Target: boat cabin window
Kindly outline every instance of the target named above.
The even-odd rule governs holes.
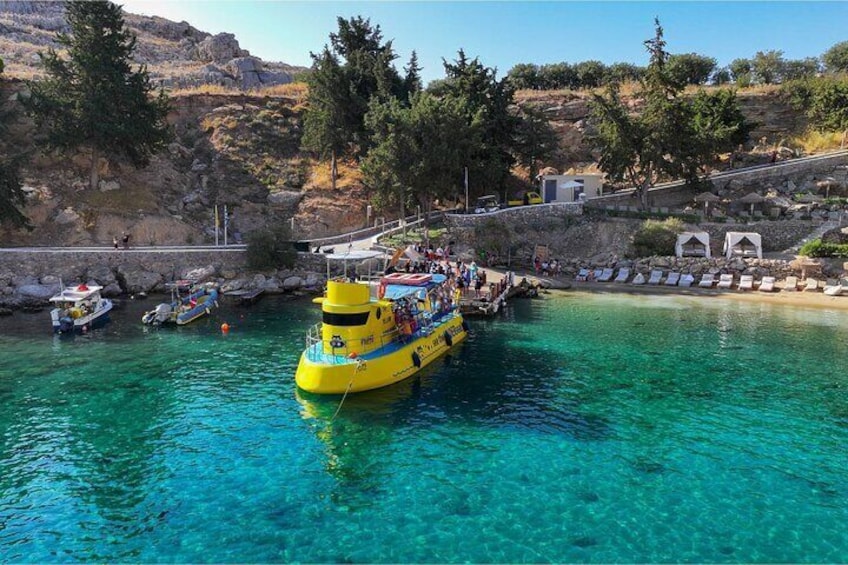
[[[361,326],[366,324],[369,314],[368,310],[367,312],[355,313],[341,313],[323,312],[323,323],[335,326]]]

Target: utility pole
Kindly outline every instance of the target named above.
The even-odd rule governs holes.
[[[218,206],[216,203],[214,206],[214,215],[215,237],[215,246],[219,246],[219,219]]]
[[[467,214],[469,207],[469,193],[468,172],[468,168],[467,165],[464,169],[464,175],[465,197],[465,210]]]
[[[228,214],[228,209],[226,203],[224,206],[223,238],[225,248],[227,245],[227,235],[229,219]]]

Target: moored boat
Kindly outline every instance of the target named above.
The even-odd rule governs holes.
[[[188,290],[185,296],[180,295],[181,285],[175,284],[172,289],[172,301],[159,304],[156,308],[145,313],[142,317],[142,322],[147,325],[158,325],[169,324],[184,325],[210,314],[212,308],[217,306],[218,290],[212,286],[204,286],[194,287]]]
[[[323,321],[310,330],[295,376],[297,385],[304,391],[321,394],[339,394],[376,389],[404,380],[431,363],[467,337],[467,326],[454,300],[454,292],[450,281],[443,275],[409,275],[398,273],[382,277],[378,286],[362,282],[351,282],[345,278],[328,280],[326,295],[315,300],[321,303]]]
[[[54,306],[50,313],[54,332],[58,333],[85,332],[106,323],[109,318],[108,314],[113,307],[112,301],[101,296],[102,286],[88,285],[84,283],[76,286],[63,287],[61,291],[49,299]]]

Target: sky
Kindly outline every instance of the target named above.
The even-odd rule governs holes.
[[[654,36],[653,19],[659,17],[670,53],[697,53],[715,58],[721,67],[738,58],[752,58],[757,51],[781,50],[787,60],[819,56],[836,43],[848,40],[848,2],[734,2],[700,2],[692,1],[636,2],[589,1],[581,2],[396,1],[366,2],[343,1],[211,0],[116,0],[129,13],[160,16],[175,21],[185,21],[206,33],[233,33],[243,49],[266,61],[276,61],[307,67],[311,65],[310,52],[319,52],[329,41],[329,34],[337,30],[337,17],[363,16],[381,28],[384,40],[392,40],[398,59],[395,64],[399,70],[408,62],[412,50],[416,50],[425,83],[444,76],[442,60],[454,61],[459,48],[488,67],[496,68],[501,78],[517,63],[543,64],[597,60],[607,64],[622,62],[647,65],[647,56],[642,42]]]

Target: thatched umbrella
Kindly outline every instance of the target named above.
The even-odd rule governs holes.
[[[816,185],[819,189],[824,188],[826,192],[825,198],[829,198],[829,192],[830,188],[839,186],[839,183],[832,177],[828,177],[818,182],[817,181]]]
[[[761,203],[766,199],[757,193],[753,192],[746,195],[739,199],[738,201],[746,204],[750,204],[750,212],[753,216],[754,209],[754,205]]]
[[[710,192],[702,192],[695,196],[695,202],[704,202],[704,211],[705,215],[708,215],[709,205],[712,202],[716,202],[720,201],[720,198],[714,194]]]

